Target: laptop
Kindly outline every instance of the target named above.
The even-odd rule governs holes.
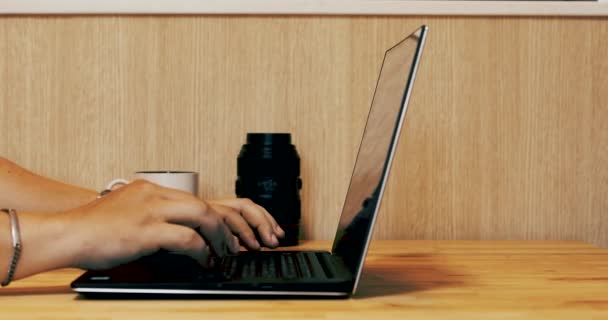
[[[348,190],[331,252],[319,251],[245,251],[216,260],[212,268],[204,268],[189,257],[166,253],[157,253],[108,270],[86,272],[71,284],[74,291],[89,297],[157,296],[164,295],[183,297],[192,296],[215,296],[346,297],[356,293],[380,204],[409,100],[427,34],[427,26],[422,27],[386,51]]]

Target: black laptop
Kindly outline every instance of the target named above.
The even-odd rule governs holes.
[[[126,295],[147,296],[165,295],[178,296],[294,296],[345,297],[355,293],[362,269],[403,121],[426,37],[427,26],[422,27],[386,51],[365,129],[341,215],[332,251],[244,251],[239,254],[218,259],[212,268],[203,268],[189,257],[166,253],[158,253],[109,270],[86,272],[72,283],[73,290],[86,296],[95,297],[121,297]]]

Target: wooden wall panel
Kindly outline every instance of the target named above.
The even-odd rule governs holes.
[[[99,190],[109,179],[145,169],[180,169],[201,171],[201,196],[208,198],[233,196],[237,153],[248,131],[291,131],[302,158],[304,237],[324,240],[333,236],[384,50],[424,22],[430,25],[430,34],[376,233],[376,238],[409,239],[581,239],[608,247],[608,43],[607,19],[395,17],[135,17],[91,16],[87,17],[0,17],[0,154],[42,174]]]

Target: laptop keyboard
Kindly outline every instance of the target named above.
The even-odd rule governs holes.
[[[327,277],[323,264],[314,253],[306,252],[257,252],[253,254],[243,253],[236,256],[228,256],[221,259],[218,264],[218,268],[225,278],[235,280],[242,280],[259,278],[272,279],[291,279]]]
[[[207,282],[212,281],[267,280],[288,280],[312,278],[331,278],[336,272],[328,261],[330,254],[322,252],[295,252],[273,251],[251,252],[245,251],[237,255],[227,256],[215,261],[213,268],[204,268],[190,258],[182,255],[166,253],[158,253],[141,259],[138,263],[146,265],[148,270],[163,277],[164,281],[202,281]]]

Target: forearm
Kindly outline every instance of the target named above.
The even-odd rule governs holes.
[[[38,273],[56,269],[74,266],[79,255],[80,245],[74,230],[70,230],[69,222],[56,214],[38,214],[30,212],[18,212],[18,221],[21,232],[22,253],[16,268],[14,280],[22,278]],[[5,280],[13,252],[10,229],[11,231],[8,215],[0,212],[0,279]]]
[[[37,175],[23,168],[12,162],[0,157],[0,208],[12,208],[21,211],[44,212],[54,212],[61,211],[80,206],[94,200],[96,196],[95,191],[67,184]]]

